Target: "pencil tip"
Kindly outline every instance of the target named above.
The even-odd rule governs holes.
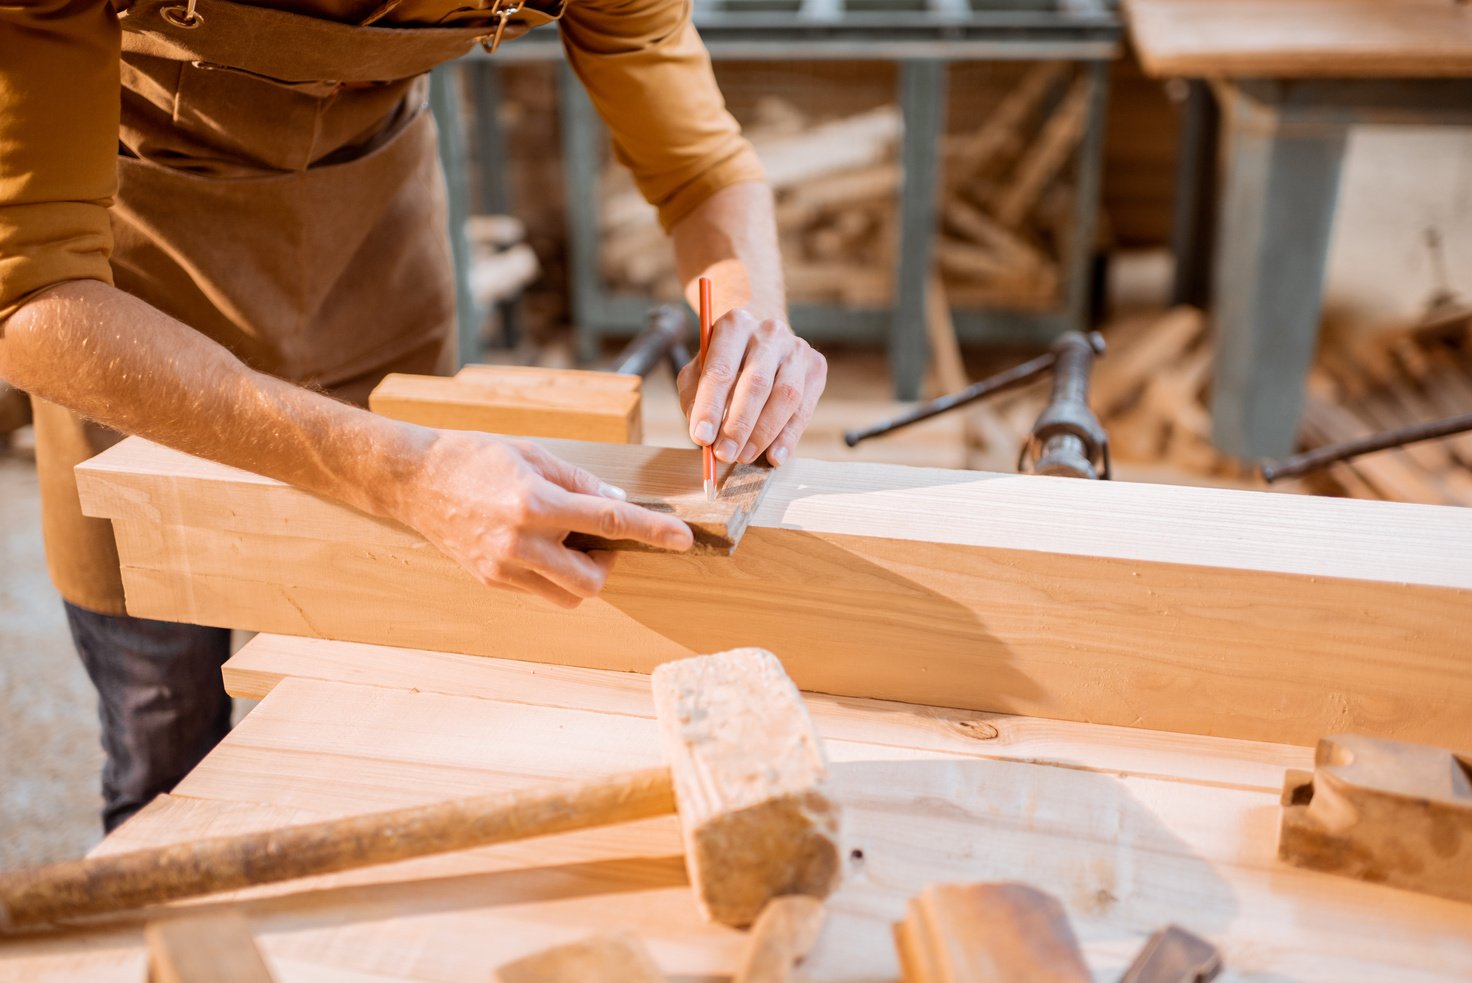
[[[715,482],[710,479],[704,479],[704,492],[707,501],[714,501],[716,497],[716,487]]]

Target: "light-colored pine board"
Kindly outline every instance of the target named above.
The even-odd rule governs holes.
[[[823,737],[919,748],[950,756],[1036,761],[1117,774],[1127,773],[1277,793],[1285,770],[1310,768],[1313,750],[1304,747],[1163,732],[807,693],[807,706]],[[542,706],[574,708],[654,719],[654,710],[647,675],[578,668],[347,642],[264,634],[253,637],[224,666],[225,685],[232,695],[260,701],[285,677],[344,682]]]
[[[1347,729],[1464,749],[1471,743],[1472,683],[1462,629],[1472,580],[1472,511],[1424,506],[966,472],[795,462],[775,471],[766,496],[733,557],[625,555],[603,595],[572,612],[484,587],[410,532],[289,487],[131,440],[77,469],[88,510],[115,519],[131,611],[141,616],[639,672],[688,654],[752,644],[783,652],[798,686],[821,692],[1308,745],[1324,734]],[[688,480],[695,452],[550,441],[548,446],[628,488]]]
[[[1133,45],[1147,74],[1157,77],[1181,76],[1389,78],[1472,77],[1472,9],[1448,0],[1125,0],[1124,8]]]
[[[888,929],[913,894],[935,880],[1024,880],[1059,897],[1068,911],[1096,978],[1115,979],[1154,928],[1175,920],[1223,948],[1229,980],[1458,979],[1472,971],[1472,907],[1284,867],[1273,858],[1278,793],[1121,775],[1029,762],[961,758],[922,749],[830,739],[835,790],[844,804],[850,853],[848,879],[830,903],[828,925],[802,969],[811,980],[890,981],[898,972]],[[595,932],[632,931],[644,939],[665,974],[694,982],[729,977],[743,954],[742,934],[699,921],[682,868],[677,824],[673,817],[246,891],[227,899],[247,913],[280,979],[485,979],[496,964]],[[288,679],[168,799],[123,829],[133,843],[187,840],[223,822],[238,827],[258,808],[278,823],[283,815],[324,817],[647,765],[660,756],[656,722],[618,714]],[[0,950],[0,977],[40,971],[62,955],[42,943],[20,942]],[[130,923],[109,936],[114,959],[122,959],[139,930]],[[116,979],[101,972],[60,978]]]
[[[781,651],[798,686],[812,691],[1300,744],[1346,729],[1464,749],[1472,742],[1472,683],[1463,631],[1472,581],[1472,511],[1207,489],[797,461],[777,470],[736,554],[721,558],[627,554],[600,597],[571,612],[482,586],[409,531],[271,481],[129,440],[78,469],[87,509],[114,519],[131,611],[144,617],[643,672],[668,659],[749,644]],[[548,446],[627,488],[689,481],[694,452],[549,441]]]
[[[370,393],[369,406],[374,412],[400,420],[438,428],[472,430],[521,436],[559,438],[616,443],[639,443],[642,430],[639,377],[587,371],[479,366],[477,370],[452,378],[391,373]]]

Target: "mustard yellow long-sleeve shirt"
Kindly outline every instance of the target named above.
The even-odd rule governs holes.
[[[111,283],[109,207],[115,190],[119,127],[120,29],[111,0],[0,0],[0,323],[33,293],[69,280],[93,279]],[[724,104],[711,73],[707,54],[690,21],[689,0],[571,0],[560,24],[565,53],[610,130],[617,158],[631,169],[644,197],[657,207],[667,229],[723,186],[762,178],[760,164]],[[484,13],[456,0],[301,0],[266,0],[257,4],[349,23],[373,22],[402,27],[455,23]]]

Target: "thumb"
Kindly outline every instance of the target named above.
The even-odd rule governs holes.
[[[548,480],[571,492],[623,501],[628,499],[627,493],[622,489],[605,482],[590,472],[557,457],[539,447],[533,445],[528,457],[528,462]]]

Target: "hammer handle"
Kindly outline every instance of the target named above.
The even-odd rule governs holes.
[[[657,768],[546,789],[499,793],[225,837],[220,837],[62,863],[0,875],[0,930],[46,924],[227,890],[673,813],[675,805],[669,769]]]

